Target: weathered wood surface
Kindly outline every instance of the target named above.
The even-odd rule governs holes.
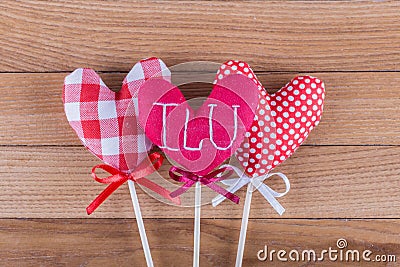
[[[184,3],[180,1],[89,1],[81,0],[59,1],[25,1],[2,0],[0,6],[0,71],[13,72],[27,72],[68,71],[80,66],[87,66],[106,71],[127,71],[133,62],[145,57],[156,56],[163,58],[169,65],[185,62],[189,60],[206,60],[220,62],[233,58],[245,60],[258,70],[336,71],[371,70],[399,70],[400,62],[400,38],[399,1],[295,1],[255,1],[249,2],[201,1]]]
[[[65,219],[23,220],[1,219],[0,224],[0,266],[7,266],[146,266],[141,247],[135,220],[121,219],[99,219],[95,220],[79,219]],[[371,259],[377,255],[400,255],[399,220],[271,220],[264,219],[260,220],[249,220],[248,239],[245,250],[243,266],[387,266],[398,266],[398,262],[360,262],[330,261],[327,254],[323,262],[281,262],[275,257],[273,261],[260,262],[257,258],[257,252],[267,245],[269,250],[296,250],[300,253],[304,250],[315,250],[318,254],[324,249],[338,249],[336,243],[339,238],[346,239],[348,246],[341,251],[357,250],[361,253],[367,249],[372,251]],[[156,266],[190,266],[192,259],[192,241],[193,219],[162,220],[150,219],[145,221],[151,249]],[[240,225],[240,220],[206,219],[201,221],[202,233],[201,254],[200,258],[201,266],[234,266],[237,242]]]
[[[273,249],[297,250],[335,248],[337,239],[346,238],[349,249],[370,250],[375,254],[400,255],[400,190],[400,1],[233,1],[103,1],[65,0],[61,1],[1,0],[0,6],[0,266],[144,266],[145,262],[126,186],[118,190],[88,219],[84,209],[104,187],[91,180],[89,173],[92,166],[101,162],[83,148],[65,119],[61,98],[63,77],[77,67],[91,67],[100,72],[104,80],[114,91],[119,88],[123,78],[136,61],[151,56],[161,57],[169,66],[190,61],[202,60],[222,63],[229,59],[240,59],[248,62],[271,93],[299,74],[311,74],[325,80],[327,91],[325,110],[321,123],[312,133],[304,146],[278,168],[291,179],[292,190],[279,201],[288,211],[280,218],[257,192],[253,200],[243,266],[398,266],[398,263],[335,262],[299,263],[259,262],[255,254],[266,245]],[[159,202],[138,189],[155,266],[190,266],[192,259],[193,209],[176,207]],[[202,208],[201,266],[234,266],[242,206],[225,202],[215,209],[208,205]],[[206,84],[182,85],[186,97],[205,97],[211,87]],[[274,188],[283,189],[278,179],[274,178],[267,183]],[[204,67],[203,74],[192,73],[197,80],[201,75],[209,76],[210,69]],[[215,195],[211,191],[204,189],[205,201]],[[166,178],[169,164],[162,166],[161,174]],[[190,193],[183,200],[187,204],[194,202]],[[244,189],[238,195],[244,196]]]

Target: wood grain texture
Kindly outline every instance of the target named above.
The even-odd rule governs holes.
[[[279,200],[287,210],[283,218],[400,218],[400,197],[398,189],[400,174],[400,147],[367,147],[363,146],[329,147],[319,147],[307,146],[301,148],[289,159],[275,170],[285,172],[291,182],[291,192]],[[90,177],[91,166],[101,163],[83,148],[67,147],[60,148],[48,147],[0,147],[0,187],[3,191],[0,195],[1,218],[86,218],[85,208],[106,186],[95,182]],[[162,203],[148,195],[143,190],[138,190],[143,216],[147,218],[193,218],[193,208],[177,207]],[[90,217],[115,218],[133,218],[133,213],[127,186],[122,186]],[[208,204],[202,208],[202,218],[241,218],[243,198],[241,204],[236,205],[227,201],[215,208]],[[279,218],[276,213],[259,193],[255,193],[251,208],[251,218]],[[159,173],[162,177],[153,175],[148,177],[170,189],[176,189],[178,185],[167,180],[170,165],[166,162]],[[203,192],[203,203],[209,203],[216,193],[204,187]],[[283,190],[283,183],[276,177],[266,183],[277,190]],[[183,196],[183,205],[192,205],[194,193],[192,189]],[[245,189],[237,194],[244,198]]]
[[[144,259],[135,220],[120,219],[108,220],[103,219],[95,220],[56,220],[52,219],[40,220],[19,220],[1,219],[0,224],[0,266],[7,266],[118,266],[145,266]],[[345,238],[348,244],[347,248],[341,251],[356,250],[363,251],[367,249],[373,252],[371,259],[377,255],[396,255],[398,262],[400,255],[400,239],[398,233],[400,222],[396,220],[351,220],[347,221],[337,220],[250,220],[247,239],[252,241],[246,244],[243,266],[390,266],[398,266],[397,262],[385,263],[329,261],[327,255],[323,262],[279,262],[276,257],[273,262],[268,261],[260,262],[257,258],[257,252],[267,245],[270,250],[295,250],[300,251],[313,249],[318,253],[325,249],[337,249],[336,242],[339,238]],[[190,266],[192,258],[192,243],[193,219],[164,220],[145,220],[155,266]],[[234,266],[240,220],[214,220],[209,219],[201,221],[202,232],[201,255],[200,260],[201,266]]]
[[[28,72],[67,71],[82,65],[106,71],[128,71],[132,63],[144,57],[157,56],[165,60],[169,65],[194,60],[206,60],[220,62],[233,58],[245,60],[258,70],[308,71],[399,70],[400,62],[400,21],[399,17],[400,5],[398,1],[295,1],[254,1],[250,2],[200,1],[183,3],[179,1],[95,1],[73,0],[65,1],[1,0],[0,8],[0,72]]]
[[[311,134],[305,144],[328,145],[345,145],[378,144],[400,145],[400,75],[396,73],[381,73],[318,73],[312,74],[325,81],[327,89],[327,95],[324,112],[321,123]],[[0,145],[80,145],[79,140],[68,124],[64,112],[61,98],[62,92],[63,80],[66,74],[60,73],[55,74],[43,73],[41,74],[0,74]],[[299,73],[259,73],[259,78],[272,93],[283,86]],[[201,97],[206,97],[209,93],[211,86],[207,84],[195,84],[191,86],[183,87],[186,98]],[[101,75],[109,86],[118,90],[126,73],[107,73]],[[213,74],[206,74],[206,78],[210,76],[212,80]]]
[[[325,81],[327,92],[324,115],[320,124],[311,134],[305,145],[275,171],[283,171],[291,181],[291,192],[279,200],[287,211],[280,218],[258,192],[253,198],[243,266],[399,266],[400,248],[400,61],[400,1],[141,1],[59,0],[55,1],[1,0],[0,8],[0,266],[146,266],[127,186],[120,188],[89,218],[84,208],[106,187],[91,180],[90,169],[100,162],[83,147],[65,119],[61,98],[63,79],[72,70],[79,67],[90,67],[101,72],[102,79],[114,90],[118,90],[125,75],[137,60],[152,56],[161,57],[169,66],[195,60],[223,62],[229,59],[241,59],[250,64],[270,93],[277,90],[298,74],[311,74]],[[137,189],[156,266],[191,266],[193,250],[193,207],[173,207],[158,201],[142,190]],[[243,202],[239,205],[225,202],[215,209],[208,205],[202,207],[200,266],[234,266]],[[333,262],[259,262],[255,254],[266,245],[271,249],[299,250],[336,248],[338,238],[346,238],[349,249],[371,250],[374,254],[397,255],[397,263]],[[178,85],[184,78],[201,82],[212,80],[212,68],[183,66],[186,73],[177,72],[173,77]],[[180,86],[187,98],[207,96],[211,87],[203,82]],[[274,189],[283,190],[282,183],[275,177],[266,183]],[[207,202],[216,194],[204,187],[203,202]],[[184,205],[193,203],[193,191],[184,195]],[[171,189],[178,187],[166,180],[150,176]],[[166,178],[169,165],[165,163],[159,173]],[[238,195],[244,198],[244,189]]]

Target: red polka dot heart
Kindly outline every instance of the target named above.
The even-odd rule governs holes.
[[[267,173],[291,156],[306,139],[311,131],[320,121],[323,110],[325,91],[324,83],[317,78],[309,76],[300,76],[296,77],[274,94],[269,95],[249,66],[245,62],[235,61],[228,61],[222,65],[217,74],[216,81],[224,78],[225,76],[233,74],[242,74],[253,80],[258,87],[260,93],[258,109],[251,128],[245,135],[245,140],[237,151],[236,156],[248,175],[251,177],[259,176]]]

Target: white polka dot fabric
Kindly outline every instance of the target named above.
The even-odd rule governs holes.
[[[275,159],[272,166],[273,168],[280,164],[293,154],[297,149],[306,139],[315,126],[319,124],[323,110],[325,94],[325,87],[323,82],[317,78],[309,76],[298,76],[293,79],[276,93],[270,96],[271,100],[270,103],[273,116],[276,122],[276,128],[277,136],[276,143],[277,149],[275,152]]]
[[[245,62],[231,60],[222,65],[217,74],[217,80],[221,79],[228,75],[235,74],[240,74],[245,75],[254,81],[257,85],[260,91],[259,106],[252,126],[245,136],[246,137],[240,148],[236,151],[236,156],[249,176],[254,177],[267,173],[291,156],[294,152],[305,140],[311,131],[320,121],[323,109],[323,104],[325,96],[325,90],[324,83],[317,78],[309,76],[300,76],[295,78],[273,95],[268,94],[251,69]]]

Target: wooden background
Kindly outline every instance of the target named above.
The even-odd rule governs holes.
[[[100,162],[83,148],[65,118],[61,98],[63,77],[79,66],[97,69],[110,88],[117,89],[134,63],[143,58],[154,56],[162,58],[169,66],[193,60],[204,60],[222,63],[229,59],[240,59],[248,62],[269,90],[274,92],[299,73],[315,75],[325,81],[327,92],[325,111],[321,123],[302,147],[288,160],[278,168],[290,178],[292,186],[290,193],[280,200],[287,212],[280,218],[259,194],[255,194],[252,206],[244,262],[243,266],[400,266],[400,29],[400,1],[256,1],[248,2],[200,1],[183,3],[179,1],[115,1],[71,0],[55,1],[1,0],[0,8],[0,266],[146,266],[126,186],[120,189],[89,218],[85,213],[85,207],[104,187],[90,180],[89,170]],[[139,196],[156,266],[191,266],[192,254],[193,209],[164,205],[140,191]],[[214,210],[209,204],[202,209],[201,266],[234,266],[242,207],[224,203]],[[320,250],[335,246],[338,238],[346,238],[350,249],[370,249],[375,254],[397,254],[397,263],[342,263],[338,262],[298,263],[259,262],[255,254],[266,245],[273,249]],[[185,89],[186,96],[206,96],[209,90],[205,85]],[[272,180],[270,186],[279,188],[278,180]]]

